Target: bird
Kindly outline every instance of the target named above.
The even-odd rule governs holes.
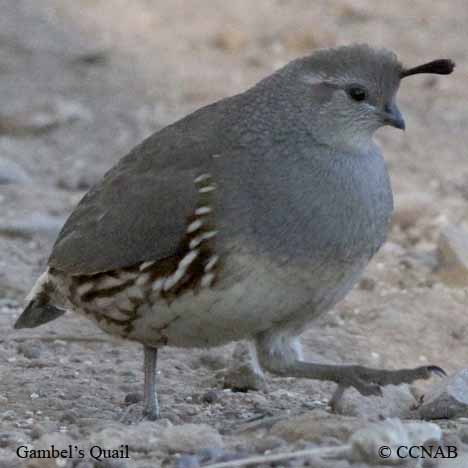
[[[405,121],[395,101],[402,79],[421,73],[450,74],[456,65],[449,59],[439,59],[414,67],[405,67],[393,52],[360,43],[313,51],[307,56],[295,59],[241,93],[216,101],[155,132],[118,161],[83,197],[65,223],[53,247],[46,268],[30,292],[25,308],[14,325],[16,329],[36,327],[62,316],[69,309],[89,319],[106,332],[144,345],[144,417],[154,421],[160,414],[156,386],[157,351],[167,346],[186,348],[208,348],[247,339],[255,363],[263,370],[275,375],[335,382],[339,393],[352,386],[363,395],[382,395],[382,386],[426,379],[445,371],[434,365],[405,369],[377,369],[356,365],[335,365],[310,362],[304,359],[299,337],[316,318],[331,309],[347,295],[387,237],[393,208],[393,198],[389,175],[374,134],[383,125],[405,130]]]

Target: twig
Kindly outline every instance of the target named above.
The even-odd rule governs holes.
[[[270,463],[294,458],[307,457],[314,455],[326,456],[337,455],[349,449],[348,445],[335,447],[323,447],[307,449],[294,452],[282,453],[257,456],[225,462],[206,465],[202,468],[232,468],[264,463]]]

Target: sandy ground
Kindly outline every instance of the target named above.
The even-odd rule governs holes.
[[[391,368],[436,363],[451,373],[467,366],[468,289],[448,287],[435,272],[437,243],[442,228],[449,223],[468,229],[468,99],[466,95],[468,11],[465,0],[394,2],[351,1],[261,0],[255,2],[126,0],[0,0],[0,175],[9,174],[9,183],[0,183],[0,466],[89,466],[72,459],[61,465],[52,460],[20,461],[14,451],[21,444],[74,443],[129,444],[132,458],[94,466],[137,467],[195,463],[195,459],[179,458],[179,453],[210,449],[204,460],[259,454],[340,443],[363,424],[363,419],[376,419],[387,411],[381,398],[369,405],[358,399],[356,416],[333,415],[325,407],[334,385],[294,379],[269,378],[265,389],[243,393],[223,389],[223,378],[233,347],[188,352],[169,348],[161,353],[158,378],[163,421],[129,426],[118,421],[128,406],[125,399],[142,390],[141,351],[138,345],[118,342],[98,331],[92,324],[72,314],[46,326],[30,331],[13,332],[12,325],[22,309],[23,299],[47,259],[57,228],[86,190],[122,155],[147,135],[204,104],[242,90],[286,62],[315,48],[360,41],[394,49],[408,66],[447,55],[457,62],[456,73],[449,78],[419,77],[404,82],[399,97],[400,106],[407,119],[406,133],[384,128],[378,136],[390,168],[398,210],[388,243],[371,263],[360,286],[302,337],[308,355],[319,361],[358,363]],[[193,433],[186,439],[170,430],[187,423],[208,425],[185,428],[205,436],[194,445]],[[444,421],[443,429],[463,439],[464,421]],[[298,437],[290,435],[299,418],[306,418],[308,427]],[[347,467],[350,462],[342,460],[310,466]],[[420,383],[410,390],[415,394],[423,394],[428,385]]]

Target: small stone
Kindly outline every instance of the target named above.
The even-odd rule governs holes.
[[[21,433],[11,432],[0,432],[0,448],[3,448],[12,447],[16,448],[18,444],[18,441],[22,439],[22,435]]]
[[[323,410],[315,410],[308,413],[277,422],[271,429],[270,434],[285,440],[291,443],[302,440],[318,444],[328,443],[330,439],[346,442],[352,433],[362,426],[362,420],[347,418],[338,418]]]
[[[32,182],[31,178],[21,166],[15,162],[2,158],[0,158],[0,185],[17,184],[28,184]]]
[[[457,457],[451,458],[447,457],[443,460],[442,457],[438,457],[438,461],[434,468],[464,468],[468,467],[468,455],[460,453],[461,449],[457,446]],[[444,455],[446,452],[444,450]]]
[[[76,413],[72,411],[68,411],[64,413],[63,414],[60,419],[60,423],[68,425],[73,424],[74,424],[78,421],[78,417]]]
[[[106,65],[109,60],[109,52],[106,50],[95,50],[91,51],[88,51],[81,53],[73,59],[73,63],[78,65],[93,66],[99,66]]]
[[[92,461],[88,461],[84,460],[85,461],[79,461],[75,466],[74,464],[74,468],[95,468],[95,466],[93,462]]]
[[[359,285],[359,289],[367,291],[372,291],[374,290],[376,286],[376,281],[373,279],[368,277],[364,277],[360,280]]]
[[[49,132],[64,124],[68,124],[78,120],[87,121],[92,121],[93,117],[90,110],[77,101],[61,100],[56,100],[37,105],[33,108],[10,114],[6,114],[0,115],[0,135],[10,135],[18,137],[41,135]]]
[[[72,166],[69,170],[60,176],[57,181],[57,186],[61,189],[72,191],[83,191],[87,190],[96,184],[101,177],[103,171],[96,167],[94,167],[92,171],[91,169],[85,160],[75,160]]]
[[[468,369],[464,369],[449,377],[431,389],[425,394],[425,402],[418,410],[419,416],[423,419],[449,419],[468,416]]]
[[[132,404],[136,404],[142,401],[143,401],[143,394],[139,392],[129,392],[125,397],[124,402],[129,405]]]
[[[417,224],[422,218],[436,214],[434,208],[436,205],[432,197],[428,194],[424,192],[413,192],[411,193],[402,194],[395,197],[395,207],[392,220],[394,224],[398,225],[401,229],[406,230]]]
[[[447,225],[442,229],[438,243],[438,262],[437,273],[443,282],[449,286],[462,287],[468,286],[468,232],[454,225]]]
[[[210,369],[215,370],[219,370],[227,367],[228,363],[225,356],[215,352],[211,350],[201,354],[199,358],[200,364]]]
[[[175,462],[175,467],[178,468],[199,468],[200,466],[199,462],[197,457],[192,455],[183,455],[179,457],[178,457]]]
[[[7,421],[11,421],[16,419],[17,418],[16,414],[14,410],[7,410],[0,415],[0,419],[2,419]]]
[[[63,225],[65,220],[64,218],[60,218],[38,213],[35,213],[28,217],[21,218],[14,222],[10,223],[0,224],[0,234],[1,234],[11,237],[31,238],[38,234],[47,236],[47,237],[55,239]]]
[[[40,347],[32,343],[23,342],[25,343],[20,343],[17,347],[17,351],[19,354],[23,354],[26,358],[31,359],[36,359],[40,358],[41,354],[41,350]]]
[[[228,27],[223,31],[219,32],[214,38],[213,42],[216,47],[222,50],[229,52],[237,52],[243,48],[244,48],[247,43],[247,38],[246,34],[242,31],[238,29],[232,27]]]
[[[307,52],[313,49],[320,47],[322,41],[318,38],[309,30],[296,31],[294,30],[288,30],[282,37],[282,42],[286,49],[296,53]]]
[[[426,442],[433,441],[440,441],[442,434],[440,427],[433,423],[417,422],[412,422],[404,424],[398,419],[389,419],[383,422],[370,424],[366,427],[357,431],[351,436],[350,441],[351,448],[348,457],[353,463],[357,463],[361,462],[378,465],[401,465],[404,461],[397,453],[398,448],[402,446],[408,447],[425,445]]]
[[[203,394],[201,400],[203,401],[202,402],[210,404],[217,402],[219,399],[219,394],[216,390],[210,389]]]
[[[375,396],[363,396],[353,388],[348,388],[334,406],[334,411],[339,414],[349,416],[363,417],[370,420],[382,417],[397,417],[402,418],[409,417],[412,408],[415,404],[415,399],[407,385],[401,385],[397,386],[390,385],[382,387],[383,397]]]
[[[128,464],[125,461],[119,460],[105,459],[107,460],[95,461],[94,464],[94,468],[128,468]]]
[[[224,454],[225,453],[223,448],[219,447],[209,447],[199,450],[196,455],[201,463],[214,462],[220,459]]]
[[[193,453],[205,446],[217,448],[223,446],[223,442],[219,433],[214,428],[204,424],[184,424],[186,425],[173,426],[165,428],[161,433],[161,444],[171,451],[185,453],[189,452]]]

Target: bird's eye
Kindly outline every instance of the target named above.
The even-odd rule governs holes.
[[[348,95],[349,95],[351,99],[358,102],[363,101],[367,98],[367,93],[366,89],[360,86],[351,86],[348,90]]]

